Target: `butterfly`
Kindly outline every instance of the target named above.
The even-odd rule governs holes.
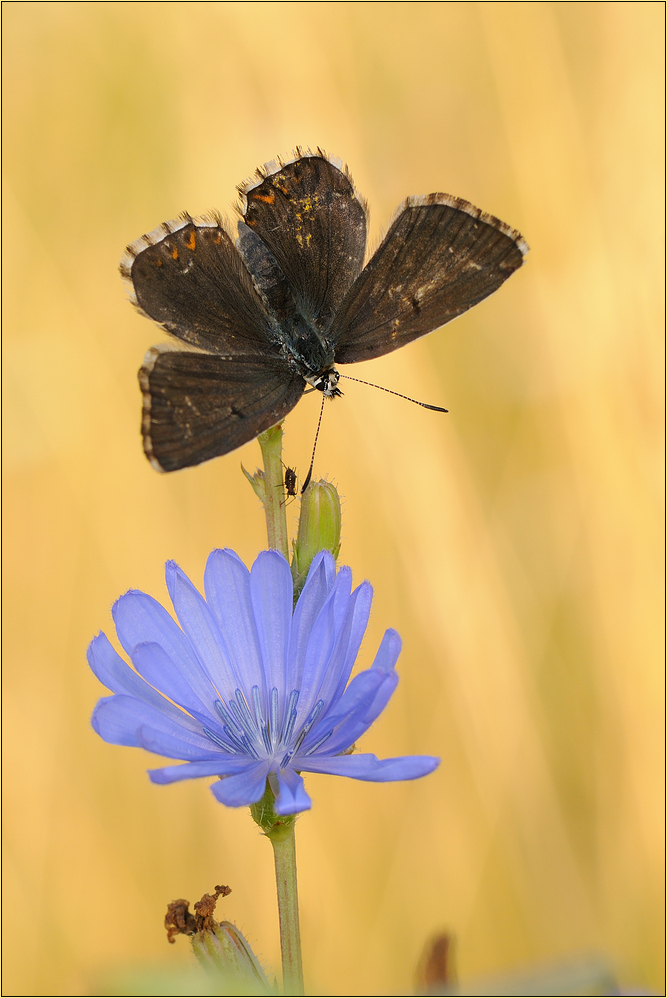
[[[138,375],[143,398],[142,429],[145,454],[156,469],[167,472],[192,466],[232,451],[285,418],[306,391],[316,389],[331,398],[341,395],[337,366],[382,356],[446,324],[494,292],[522,263],[528,248],[518,231],[461,199],[442,193],[407,198],[399,208],[382,242],[365,266],[367,209],[346,168],[323,152],[297,151],[294,160],[269,163],[238,188],[242,202],[235,241],[218,212],[192,218],[187,212],[129,245],[119,267],[135,306],[179,341],[149,349]]]

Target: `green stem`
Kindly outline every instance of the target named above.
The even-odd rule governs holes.
[[[297,878],[294,825],[297,815],[279,816],[274,811],[275,796],[267,780],[264,796],[250,807],[252,817],[271,842],[274,852],[283,972],[283,994],[287,996],[302,996],[304,992],[299,923]]]
[[[264,464],[264,493],[263,502],[267,526],[268,548],[280,551],[289,562],[289,554],[282,457],[282,424],[279,424],[259,435],[258,440],[262,453]]]
[[[286,834],[270,836],[274,852],[283,972],[283,994],[287,996],[303,996],[304,990],[299,922],[298,898],[294,822],[282,827]]]

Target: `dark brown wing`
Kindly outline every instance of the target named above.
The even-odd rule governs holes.
[[[306,386],[302,376],[293,373],[281,358],[223,357],[213,354],[170,350],[167,346],[150,349],[138,374],[143,396],[142,430],[145,454],[157,470],[171,471],[198,464],[236,449],[283,419],[299,400]]]
[[[366,241],[366,211],[348,175],[321,155],[308,155],[272,170],[268,167],[259,171],[261,182],[242,185],[239,189],[245,201],[244,221],[267,246],[289,284],[296,303],[302,314],[324,332],[344,297],[362,268]]]
[[[252,279],[229,235],[218,218],[195,220],[186,217],[166,223],[149,235],[130,245],[121,263],[121,272],[128,282],[135,302],[143,312],[181,340],[203,349],[229,356],[275,353],[279,350],[277,331],[253,285]]]
[[[522,263],[528,247],[518,232],[466,202],[443,194],[433,194],[423,198],[409,198],[391,226],[384,240],[345,298],[329,332],[329,338],[334,344],[336,362],[344,364],[373,358],[388,353],[452,320],[494,292]]]

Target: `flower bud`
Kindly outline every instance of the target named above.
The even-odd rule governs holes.
[[[193,950],[201,966],[209,973],[214,975],[219,986],[215,993],[231,995],[265,995],[273,993],[258,961],[249,944],[239,929],[229,921],[218,922],[213,921],[207,929],[196,932],[192,937]]]
[[[319,551],[328,549],[337,560],[341,543],[341,504],[336,488],[332,483],[323,480],[311,482],[301,499],[301,509],[297,537],[293,544],[292,574],[295,586],[295,598],[300,593],[306,578],[312,560]]]
[[[172,902],[168,907],[165,919],[168,941],[173,944],[175,935],[182,934],[190,936],[194,953],[202,967],[212,979],[214,989],[209,993],[219,995],[270,995],[275,993],[269,984],[257,959],[247,941],[238,928],[228,921],[219,922],[213,917],[218,897],[231,894],[231,888],[224,886],[216,886],[214,895],[204,894],[200,901],[194,904],[194,914],[189,911],[189,901],[182,899]]]

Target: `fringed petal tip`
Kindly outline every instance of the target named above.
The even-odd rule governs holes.
[[[391,628],[386,630],[373,663],[372,668],[385,672],[389,672],[393,670],[395,666],[402,648],[402,642],[399,633]]]

